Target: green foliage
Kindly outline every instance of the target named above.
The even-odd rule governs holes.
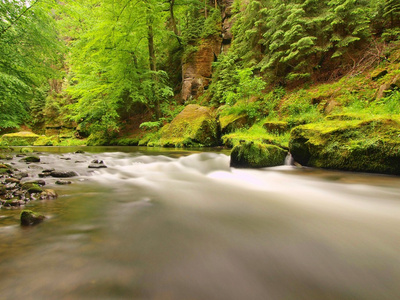
[[[50,16],[51,2],[45,1],[35,1],[29,2],[5,0],[0,2],[0,127],[4,128],[15,127],[29,120],[29,108],[31,99],[37,99],[41,93],[41,88],[51,76],[55,75],[52,68],[61,50],[60,43],[56,35],[54,19]]]

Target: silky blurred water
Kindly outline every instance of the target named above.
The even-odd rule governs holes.
[[[0,299],[280,299],[317,299],[400,299],[400,177],[327,171],[286,166],[256,170],[230,168],[228,153],[197,152],[133,148],[88,148],[86,153],[74,154],[70,148],[41,148],[41,163],[27,165],[15,159],[12,163],[21,170],[28,170],[33,178],[50,166],[58,170],[74,170],[80,174],[67,186],[56,186],[54,178],[46,178],[46,187],[56,189],[59,194],[58,200],[30,202],[27,208],[44,213],[49,218],[43,223],[31,229],[18,226],[19,210],[0,209]],[[87,168],[92,159],[101,159],[109,168],[96,170]]]

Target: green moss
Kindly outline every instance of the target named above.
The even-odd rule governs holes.
[[[171,123],[164,126],[160,131],[159,145],[166,147],[188,147],[211,146],[215,146],[219,144],[219,127],[215,117],[210,108],[192,104],[186,107]]]
[[[274,166],[283,165],[288,152],[282,148],[272,145],[256,143],[251,142],[238,145],[233,148],[231,154],[231,166],[241,168],[257,168],[270,167]]]
[[[17,133],[4,134],[0,140],[0,144],[4,146],[29,146],[33,145],[35,141],[39,138],[39,135],[35,134],[31,132],[19,132]]]
[[[293,129],[291,133],[290,150],[295,160],[304,165],[316,167],[355,171],[395,174],[400,174],[400,124],[398,120],[383,118],[375,118],[367,120],[337,121],[328,121],[321,123],[304,125]]]
[[[281,134],[282,135],[267,132],[263,127],[264,122],[262,121],[248,129],[244,129],[238,130],[232,133],[222,136],[222,141],[225,146],[232,148],[237,145],[239,145],[241,141],[262,143],[276,145],[282,148],[288,148],[290,134],[288,132]]]
[[[21,213],[20,217],[21,225],[24,226],[29,226],[36,225],[42,222],[45,218],[45,216],[41,214],[34,212],[30,210],[23,210]]]

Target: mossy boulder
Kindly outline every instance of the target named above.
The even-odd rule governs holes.
[[[283,165],[288,152],[280,147],[274,145],[249,142],[251,143],[245,143],[235,146],[232,150],[231,155],[231,159],[230,163],[231,167],[242,168],[259,168],[270,167],[274,166]]]
[[[289,144],[290,151],[295,161],[306,166],[352,171],[392,174],[400,175],[400,122],[396,120],[383,118],[381,119],[341,121],[327,121],[319,123],[303,125],[295,128],[291,131],[291,136]]]
[[[289,126],[288,122],[282,121],[268,121],[263,124],[263,128],[268,132],[274,134],[281,135],[289,131]]]
[[[23,210],[21,213],[20,217],[21,225],[24,226],[31,226],[36,225],[42,222],[45,218],[45,216],[41,214],[34,212],[30,210]]]
[[[24,161],[28,163],[40,162],[40,158],[37,156],[29,156],[22,158],[21,161]]]
[[[238,129],[241,129],[246,127],[247,126],[251,126],[254,122],[250,121],[248,116],[244,114],[245,115],[223,115],[219,116],[219,120],[221,129],[221,133],[224,134],[230,133]]]
[[[214,113],[210,108],[193,104],[189,104],[180,114],[178,114],[171,123],[164,126],[161,130],[161,135],[160,142],[161,146],[182,147],[211,146],[215,146],[219,144],[219,126]]]
[[[5,134],[1,137],[0,142],[1,145],[14,146],[29,146],[33,145],[35,141],[40,137],[36,134],[28,131],[23,131],[25,132],[19,132],[15,133]]]

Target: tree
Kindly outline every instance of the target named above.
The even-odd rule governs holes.
[[[42,87],[48,79],[55,76],[54,68],[62,48],[57,38],[54,19],[51,15],[51,4],[44,0],[27,2],[7,0],[2,0],[0,4],[0,128],[16,127],[29,120],[29,110],[31,100],[43,96]]]

